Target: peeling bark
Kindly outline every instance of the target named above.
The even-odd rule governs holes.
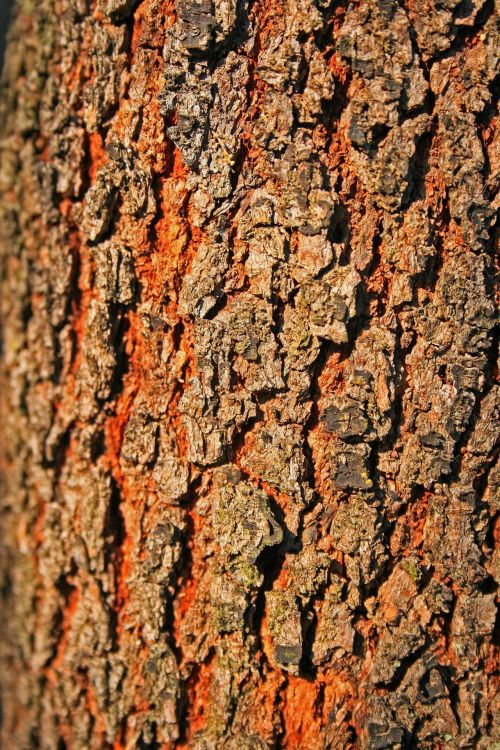
[[[8,46],[1,97],[1,467],[2,747],[18,750],[188,748],[198,750],[444,748],[497,748],[500,744],[495,641],[499,476],[497,459],[499,407],[495,329],[495,213],[498,202],[498,13],[490,0],[359,0],[254,0],[18,0]]]

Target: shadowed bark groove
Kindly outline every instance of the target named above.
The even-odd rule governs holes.
[[[498,653],[494,641],[498,571],[498,347],[495,335],[495,213],[498,201],[498,16],[493,0],[359,0],[39,0],[17,0],[1,87],[0,191],[1,261],[0,477],[1,745],[18,750],[131,750],[135,748],[214,750],[383,750],[499,747]]]

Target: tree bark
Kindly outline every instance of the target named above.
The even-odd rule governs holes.
[[[176,0],[17,0],[2,85],[1,196],[2,433],[1,592],[2,748],[19,750],[189,748],[196,750],[446,748],[498,749],[497,653],[494,646],[499,484],[497,450],[499,408],[494,331],[494,224],[499,172],[496,102],[499,49],[498,16],[491,0]]]

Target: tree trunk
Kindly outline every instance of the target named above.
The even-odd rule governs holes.
[[[9,750],[192,748],[199,750],[445,748],[498,748],[494,631],[499,470],[495,463],[499,405],[494,340],[494,212],[499,159],[495,89],[499,52],[498,16],[491,0],[176,0],[18,0],[3,74],[1,164],[2,228],[2,435],[1,592],[2,748]]]

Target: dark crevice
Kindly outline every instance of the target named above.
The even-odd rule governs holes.
[[[406,208],[416,201],[425,199],[425,180],[430,168],[429,160],[434,138],[436,134],[438,125],[438,121],[435,115],[429,128],[419,139],[415,147],[414,154],[410,160],[408,174],[409,174],[408,185],[405,192],[403,200]],[[428,113],[432,114],[432,107]]]
[[[110,566],[114,569],[117,581],[119,580],[123,554],[123,546],[126,536],[126,531],[124,519],[121,509],[121,498],[119,486],[113,476],[111,476],[111,491],[110,498],[105,520],[104,535],[105,542],[104,553],[106,564]],[[116,598],[114,603],[114,607],[109,607],[108,611],[108,615],[110,619],[110,626],[109,630],[114,649],[118,651],[119,645],[119,635],[118,631],[119,619],[119,610],[123,603]]]

